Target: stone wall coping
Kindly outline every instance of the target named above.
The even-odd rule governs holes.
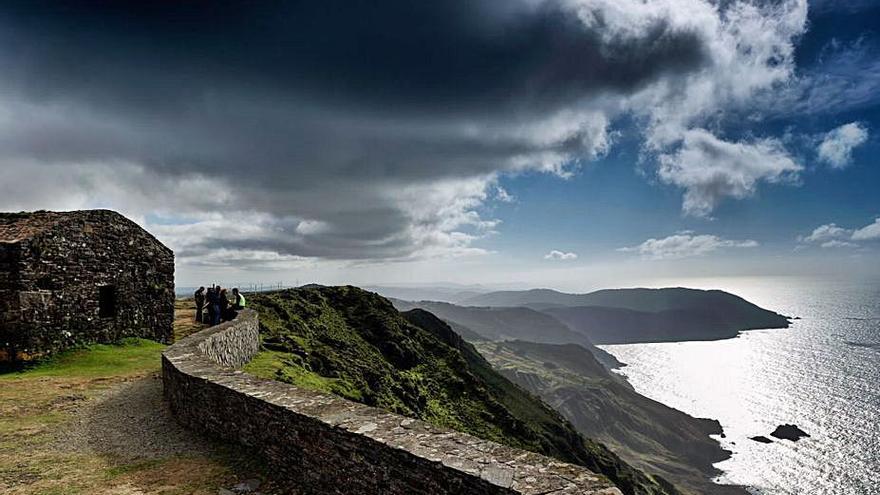
[[[242,348],[230,350],[231,357],[211,358],[205,351],[207,346],[212,348],[211,356],[223,356],[223,350],[213,342],[218,336],[235,337],[229,332],[239,332],[245,322],[257,320],[257,312],[245,308],[235,320],[206,329],[182,339],[163,352],[163,367],[170,367],[180,373],[221,386],[234,394],[239,394],[265,402],[305,421],[318,421],[330,429],[358,436],[375,443],[375,448],[394,449],[458,472],[466,476],[478,477],[501,490],[496,492],[527,495],[548,494],[586,494],[621,495],[620,491],[606,479],[583,467],[566,463],[538,454],[506,446],[457,431],[432,425],[423,421],[406,417],[329,394],[257,377],[236,369],[251,359],[258,349],[259,336],[255,346],[244,350],[246,356],[235,356]]]

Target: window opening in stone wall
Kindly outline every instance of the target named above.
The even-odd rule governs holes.
[[[99,286],[99,317],[104,318],[115,317],[117,312],[117,295],[115,286],[108,286]]]
[[[37,288],[41,290],[59,290],[61,286],[54,281],[52,277],[47,275],[39,278],[36,282]]]

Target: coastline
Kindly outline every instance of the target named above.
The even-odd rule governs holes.
[[[799,317],[787,317],[790,323],[786,326],[781,326],[761,328],[745,328],[736,331],[734,335],[699,339],[642,341],[611,344],[597,344],[596,348],[612,356],[621,366],[608,367],[609,372],[637,394],[672,410],[677,411],[694,421],[706,426],[706,436],[717,445],[719,456],[711,459],[708,466],[699,463],[693,466],[706,475],[713,491],[704,493],[724,495],[751,495],[750,486],[738,484],[723,484],[715,482],[728,473],[716,465],[733,458],[734,451],[726,447],[722,439],[727,438],[723,427],[718,419],[694,416],[660,400],[653,399],[639,392],[625,370],[630,364],[605,347],[612,346],[629,346],[651,344],[677,344],[715,342],[737,339],[746,333],[754,331],[789,329],[794,322],[803,319]]]
[[[734,452],[725,447],[721,440],[726,437],[725,430],[718,419],[699,417],[689,414],[661,401],[654,400],[638,392],[628,377],[619,371],[629,365],[621,361],[622,367],[611,370],[612,374],[623,382],[637,394],[672,410],[679,412],[694,422],[704,425],[706,437],[717,446],[719,455],[704,463],[698,463],[692,466],[705,475],[707,485],[703,488],[708,488],[713,491],[704,491],[698,493],[707,493],[715,495],[753,495],[748,485],[730,484],[724,484],[716,482],[727,473],[717,465],[732,458]],[[712,339],[716,340],[726,340],[724,339]]]
[[[787,327],[750,328],[738,330],[735,335],[714,338],[679,340],[666,340],[646,342],[631,342],[616,344],[598,344],[597,347],[613,356],[625,366],[609,370],[611,374],[629,387],[636,393],[673,410],[678,411],[695,421],[703,421],[716,427],[707,430],[707,436],[724,455],[712,459],[710,468],[701,471],[707,475],[712,486],[712,491],[699,493],[707,493],[725,495],[753,495],[755,487],[747,484],[722,484],[717,481],[727,478],[730,472],[717,466],[731,460],[738,450],[731,450],[730,446],[736,446],[736,442],[732,441],[722,425],[719,419],[702,416],[687,412],[676,404],[665,401],[653,394],[648,395],[646,390],[634,383],[631,373],[639,368],[638,364],[631,359],[627,359],[621,356],[619,352],[614,352],[622,348],[637,348],[641,346],[688,344],[695,345],[724,342],[733,342],[753,332],[767,331],[771,333],[778,330],[790,329],[795,322],[802,318],[791,319]],[[646,362],[641,365],[647,366]]]
[[[475,343],[482,355],[505,376],[526,390],[538,396],[558,411],[583,434],[601,442],[630,463],[669,480],[687,494],[748,495],[744,487],[717,484],[712,481],[725,473],[714,466],[730,458],[732,452],[724,448],[716,437],[724,433],[720,422],[714,419],[698,418],[641,394],[622,375],[610,372],[593,359],[589,351],[577,345],[541,344],[519,341]]]

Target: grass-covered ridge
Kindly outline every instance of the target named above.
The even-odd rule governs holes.
[[[310,287],[253,295],[248,303],[259,312],[265,350],[245,369],[251,373],[305,387],[326,391],[367,404],[502,443],[552,456],[565,461],[583,465],[609,477],[626,493],[650,494],[677,493],[674,488],[629,466],[602,445],[583,438],[561,415],[493,370],[472,345],[465,342],[447,325],[430,313],[419,309],[400,314],[386,298],[354,287]]]

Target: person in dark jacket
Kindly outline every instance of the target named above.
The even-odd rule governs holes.
[[[196,309],[195,321],[198,323],[203,323],[203,311],[205,303],[205,287],[201,286],[194,294],[194,297]]]
[[[219,294],[219,308],[222,321],[227,321],[232,319],[230,314],[229,301],[226,289],[220,289]]]
[[[219,287],[213,287],[208,289],[206,298],[208,306],[208,312],[211,324],[212,325],[216,325],[220,323],[220,302]]]

